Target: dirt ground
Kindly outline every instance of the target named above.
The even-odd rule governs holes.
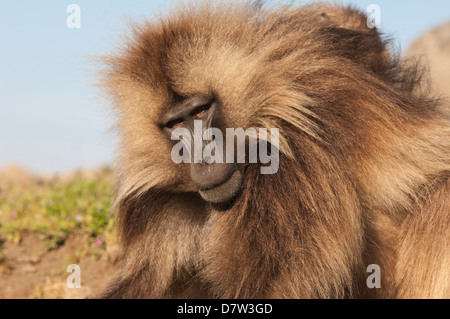
[[[50,250],[44,247],[43,242],[37,234],[29,233],[24,235],[20,243],[16,244],[2,240],[0,243],[4,261],[0,265],[0,298],[10,299],[39,298],[62,298],[66,299],[97,298],[120,268],[120,252],[117,246],[109,247],[95,254],[83,252],[81,247],[85,246],[86,239],[80,236],[69,238],[63,245],[56,249]],[[80,265],[81,275],[81,288],[68,288],[66,282],[71,273],[67,272],[67,266],[74,263]]]

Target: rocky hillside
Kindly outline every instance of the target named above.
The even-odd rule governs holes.
[[[430,73],[433,83],[434,88],[437,94],[446,96],[450,99],[450,21],[426,33],[414,42],[408,50],[406,55],[418,55],[423,56],[424,60],[430,65]]]

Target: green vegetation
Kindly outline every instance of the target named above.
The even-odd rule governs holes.
[[[48,178],[35,178],[31,177],[24,183],[17,183],[9,181],[0,186],[0,237],[13,242],[20,242],[23,231],[31,231],[41,234],[46,246],[51,249],[63,244],[70,234],[87,234],[90,242],[94,242],[98,246],[104,245],[105,241],[114,238],[114,221],[110,214],[112,202],[113,184],[113,175],[109,169],[103,169],[92,174],[76,173],[67,176]]]

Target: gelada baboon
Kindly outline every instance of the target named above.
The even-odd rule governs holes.
[[[104,82],[117,109],[117,125],[121,137],[118,162],[118,184],[115,204],[120,239],[124,250],[124,267],[104,294],[105,298],[348,298],[372,297],[395,298],[449,297],[450,277],[449,235],[450,229],[450,123],[440,111],[440,102],[427,96],[420,78],[423,73],[414,63],[399,62],[377,30],[368,28],[365,15],[356,9],[325,4],[296,7],[280,7],[233,3],[221,4],[208,2],[176,9],[168,17],[133,26],[133,35],[122,49],[105,60],[108,65]],[[195,119],[207,127],[224,128],[279,128],[279,170],[273,174],[260,174],[261,163],[174,163],[171,154],[174,144],[170,136],[175,128],[191,128]],[[380,266],[381,288],[369,288],[367,283],[372,263]]]

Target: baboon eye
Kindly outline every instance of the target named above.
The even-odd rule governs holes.
[[[171,129],[175,129],[180,128],[184,126],[184,121],[181,119],[175,119],[170,121],[165,124],[165,127]]]
[[[204,118],[207,114],[207,113],[211,106],[211,102],[210,104],[208,104],[200,106],[192,111],[190,114],[190,115],[196,119],[200,119]]]

